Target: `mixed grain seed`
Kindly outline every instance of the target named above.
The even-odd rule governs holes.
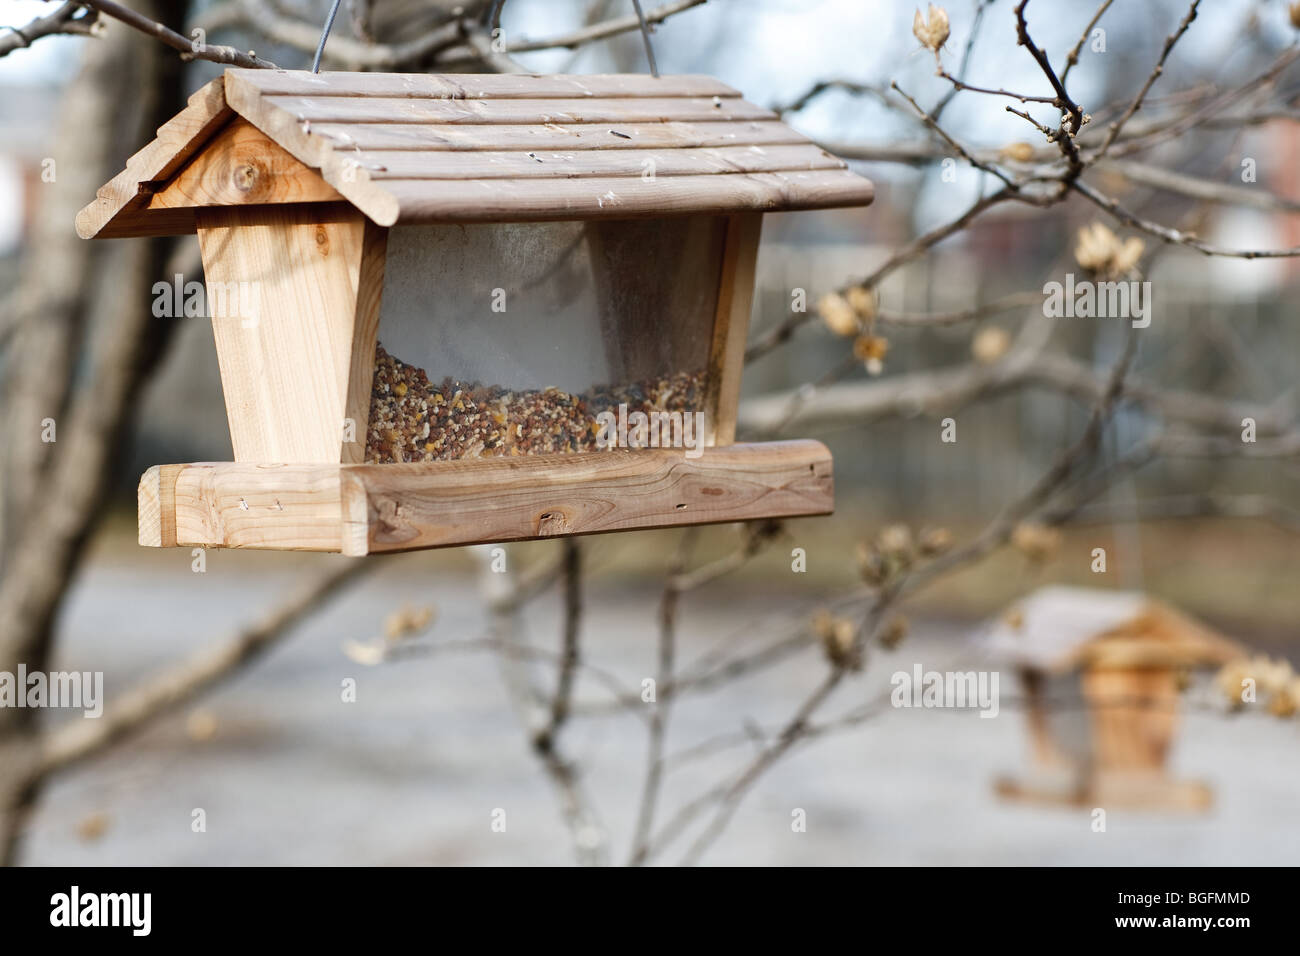
[[[447,378],[434,385],[423,370],[395,358],[381,346],[377,347],[365,460],[371,463],[422,462],[484,457],[599,450],[597,416],[625,404],[629,415],[635,412],[693,412],[703,408],[704,380],[703,372],[679,372],[651,381],[620,385],[597,385],[584,395],[573,395],[552,387],[541,390],[509,390],[501,386],[467,383]]]

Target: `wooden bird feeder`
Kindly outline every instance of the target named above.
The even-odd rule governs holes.
[[[348,555],[655,527],[830,513],[833,504],[831,456],[818,442],[733,443],[762,213],[868,204],[872,184],[724,84],[705,77],[331,74],[233,69],[198,91],[77,217],[83,238],[198,234],[235,462],[154,466],[140,482],[141,544],[340,551]]]
[[[1177,730],[1181,682],[1191,670],[1221,666],[1243,655],[1240,646],[1163,603],[1139,593],[1050,586],[1034,593],[1007,613],[989,638],[990,648],[1017,671],[1025,695],[1033,768],[1022,780],[1000,779],[996,788],[1005,797],[1036,802],[1159,810],[1203,810],[1212,803],[1212,793],[1204,782],[1172,779],[1167,764]]]

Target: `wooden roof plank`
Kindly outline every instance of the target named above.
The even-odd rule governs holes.
[[[873,185],[778,120],[774,112],[743,101],[734,90],[706,77],[333,74],[232,69],[198,92],[77,218],[82,236],[159,235],[193,230],[193,211],[150,200],[236,113],[381,227],[401,222],[493,222],[790,210],[862,205],[871,202]]]
[[[566,151],[381,152],[377,153],[357,152],[354,156],[375,181],[391,179],[540,179],[592,177],[709,175],[819,169],[845,169],[845,162],[810,144],[762,147],[756,146],[625,151],[574,150]]]
[[[621,74],[591,75],[481,74],[447,75],[374,73],[314,73],[242,69],[232,71],[267,95],[436,98],[440,99],[549,98],[657,98],[681,96],[708,97],[740,97],[739,91],[711,77],[702,75],[672,75],[657,77]]]
[[[776,120],[774,112],[739,99],[684,97],[673,98],[448,100],[389,97],[325,97],[265,95],[261,100],[305,123],[347,122],[352,123],[540,124],[750,120]]]
[[[113,221],[125,210],[144,207],[150,198],[147,184],[165,180],[173,174],[219,129],[234,115],[225,101],[223,77],[204,85],[190,97],[186,108],[157,129],[155,139],[131,156],[121,172],[97,191],[96,199],[81,210],[76,219],[77,232],[83,238],[141,234]],[[192,217],[182,215],[157,226],[165,230],[178,226],[183,231],[192,231]],[[174,233],[163,231],[142,234],[165,235]]]
[[[632,150],[652,148],[695,148],[749,145],[809,144],[811,140],[777,120],[692,122],[535,124],[438,124],[312,123],[311,131],[343,149],[429,151],[526,149],[571,149]]]
[[[399,203],[398,223],[525,221],[635,217],[819,208],[866,204],[872,197],[872,183],[846,170],[659,177],[650,182],[637,177],[535,180],[386,180],[382,185]]]

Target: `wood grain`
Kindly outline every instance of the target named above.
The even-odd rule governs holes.
[[[589,76],[440,76],[228,70],[221,81],[209,85],[81,214],[78,227],[85,236],[160,235],[197,229],[196,207],[346,200],[377,225],[533,221],[810,209],[869,204],[872,185],[787,126],[771,111],[747,102],[729,87],[703,77]],[[180,167],[235,113],[242,119],[183,171]],[[645,159],[654,161],[654,179],[647,182]],[[286,161],[285,152],[306,170]]]
[[[709,361],[706,401],[714,445],[728,445],[734,442],[745,347],[751,315],[757,256],[761,235],[762,215],[757,213],[729,216],[727,236]]]
[[[292,156],[246,120],[238,117],[229,123],[160,190],[151,197],[148,204],[150,210],[178,208],[340,201],[344,198],[314,171]]]
[[[364,459],[384,283],[388,229],[377,226],[367,219],[364,223],[362,254],[358,275],[344,412],[345,429],[340,460],[344,463],[361,463]]]
[[[268,96],[261,97],[266,106],[290,115],[299,123],[347,122],[352,123],[431,123],[452,124],[589,123],[774,120],[778,117],[772,111],[737,98],[679,97],[670,98],[550,99],[416,99],[397,97],[307,96]]]
[[[176,547],[175,506],[175,484],[177,476],[187,465],[160,465],[150,467],[143,475],[138,486],[138,541],[141,546],[152,547]]]
[[[738,91],[711,77],[703,75],[669,75],[656,78],[643,74],[548,75],[542,74],[460,74],[452,75],[340,72],[314,74],[298,71],[270,71],[250,69],[230,69],[226,73],[236,75],[266,95],[432,98],[436,99],[517,98],[664,97],[683,96],[706,97],[738,97]]]
[[[568,179],[467,181],[415,180],[385,180],[381,186],[398,203],[397,223],[532,221],[636,217],[821,208],[863,204],[871,200],[871,183],[845,169],[745,174],[659,177],[650,182],[637,177]]]
[[[218,547],[339,552],[342,548],[340,489],[340,466],[274,465],[226,463],[202,463],[179,466],[174,480],[174,522],[177,547]]]
[[[844,162],[811,144],[769,146],[741,146],[629,150],[566,150],[394,151],[374,152],[358,151],[356,158],[368,171],[374,180],[397,179],[531,179],[702,175],[846,168]]]
[[[1176,672],[1169,670],[1106,670],[1085,670],[1082,675],[1082,687],[1088,706],[1093,759],[1099,770],[1158,770],[1164,767],[1177,725],[1179,698]]]
[[[129,158],[123,171],[98,190],[95,200],[81,210],[76,219],[76,231],[83,238],[170,234],[168,221],[156,222],[145,213],[150,191],[146,184],[167,180],[218,129],[234,115],[225,101],[223,78],[204,85],[189,98],[187,107],[157,130],[155,139]],[[172,218],[171,222],[192,231],[192,217],[183,214]],[[144,219],[149,219],[149,226],[143,226]]]
[[[833,509],[832,462],[826,447],[812,440],[706,448],[700,458],[688,459],[681,450],[650,449],[399,465],[266,465],[223,463],[173,466],[175,544],[188,546],[340,551],[352,555],[685,525],[826,514]],[[167,539],[153,532],[155,518],[142,512],[141,542]]]
[[[313,133],[342,149],[358,149],[365,152],[395,150],[433,152],[488,150],[552,150],[575,149],[630,150],[807,144],[812,141],[777,120],[767,121],[731,122],[719,121],[697,122],[623,123],[616,126],[608,123],[451,125],[447,124],[317,123],[312,126]]]
[[[1099,771],[1079,779],[1069,775],[1035,775],[1025,779],[999,779],[996,784],[998,795],[1006,799],[1044,806],[1065,806],[1083,808],[1105,807],[1148,812],[1203,812],[1213,804],[1213,792],[1208,785],[1199,781],[1171,779],[1161,773],[1145,772]]]
[[[199,210],[199,236],[211,304],[218,285],[255,297],[255,310],[213,310],[212,320],[235,457],[238,462],[336,463],[360,459],[363,448],[383,267],[383,241],[386,234],[351,209],[330,217],[330,206],[261,206]],[[345,419],[352,417],[358,442],[344,445]]]

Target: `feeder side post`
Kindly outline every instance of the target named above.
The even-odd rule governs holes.
[[[138,487],[138,543],[145,547],[176,547],[175,505],[175,486],[177,477],[184,465],[151,465],[141,477]]]
[[[757,253],[761,234],[762,212],[746,212],[729,216],[709,363],[707,410],[712,431],[710,444],[720,446],[734,443],[741,377],[753,299]]]
[[[344,431],[340,461],[346,465],[364,462],[385,270],[388,228],[378,226],[367,218],[364,222],[361,255],[356,296],[350,366],[348,373],[343,420],[352,423],[352,440],[348,441]]]
[[[1175,673],[1166,667],[1147,668],[1088,668],[1083,674],[1083,686],[1088,705],[1098,769],[1102,771],[1146,772],[1164,774],[1168,754],[1177,727],[1179,698]]]
[[[346,203],[199,209],[197,219],[215,339],[236,462],[337,464],[362,460],[387,234]],[[345,419],[353,419],[354,442],[344,442]],[[222,296],[237,307],[218,308]]]

